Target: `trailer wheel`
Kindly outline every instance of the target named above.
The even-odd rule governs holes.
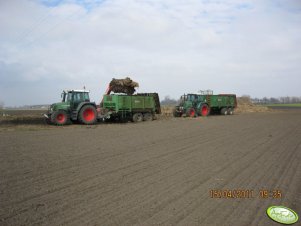
[[[143,121],[143,117],[142,113],[135,113],[132,118],[133,122],[142,122]]]
[[[204,116],[205,117],[209,115],[210,111],[210,109],[208,105],[206,104],[202,104],[200,108],[200,112],[201,116]]]
[[[222,108],[220,112],[222,116],[223,115],[227,115],[228,113],[227,108]]]
[[[229,115],[233,115],[234,113],[234,112],[233,108],[228,108],[228,111],[227,111]]]
[[[92,105],[86,105],[82,107],[79,113],[79,114],[78,118],[81,123],[88,125],[95,124],[97,120],[97,112],[94,106]]]
[[[143,120],[146,121],[152,121],[153,119],[153,115],[150,113],[145,113],[143,116]]]
[[[190,117],[196,117],[197,116],[196,112],[194,108],[190,108],[189,110],[188,108],[186,115]]]
[[[61,110],[54,112],[51,116],[51,122],[56,125],[65,125],[69,123],[70,122],[70,118],[66,111],[62,110]]]

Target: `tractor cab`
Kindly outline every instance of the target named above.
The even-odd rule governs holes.
[[[186,108],[195,106],[196,103],[201,99],[200,95],[196,94],[186,94],[182,95],[179,102],[179,106]]]
[[[180,99],[182,102],[189,101],[193,102],[199,99],[199,95],[195,94],[185,94],[183,95],[182,95]]]
[[[89,93],[89,91],[83,90],[64,90],[61,95],[62,99],[62,103],[66,103],[69,104],[71,109],[76,109],[80,103],[85,102],[90,102]]]
[[[79,102],[77,101],[84,102],[89,102],[90,100],[89,95],[89,91],[83,90],[64,90],[61,95],[62,99],[62,102]]]

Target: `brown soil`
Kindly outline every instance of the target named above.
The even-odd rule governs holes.
[[[215,116],[204,118],[173,118],[141,123],[109,124],[90,126],[82,126],[52,127],[48,130],[0,132],[0,225],[222,225],[279,225],[268,218],[265,212],[270,205],[283,205],[294,209],[297,213],[301,214],[301,167],[300,163],[301,153],[301,121],[300,112],[288,112],[242,114],[230,116]],[[253,190],[254,198],[210,198],[211,189],[242,189]],[[260,189],[272,191],[281,190],[282,197],[259,198]]]

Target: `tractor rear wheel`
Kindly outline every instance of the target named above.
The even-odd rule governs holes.
[[[222,108],[220,112],[222,116],[223,115],[227,115],[228,113],[228,112],[227,108]]]
[[[88,125],[95,124],[97,120],[97,113],[96,108],[92,105],[86,105],[82,107],[79,113],[78,118],[81,123]]]
[[[208,105],[206,104],[202,104],[200,108],[200,115],[205,117],[209,115],[210,111],[210,109]]]
[[[197,116],[196,111],[194,108],[191,108],[187,110],[186,116],[191,117],[196,117]]]
[[[70,118],[66,111],[62,110],[59,110],[55,112],[51,115],[51,122],[56,125],[65,125],[69,123],[70,122]]]
[[[144,113],[143,116],[143,120],[146,121],[152,121],[153,119],[153,115],[150,113]]]
[[[132,121],[135,122],[142,122],[143,121],[143,117],[142,113],[135,113],[132,118]]]

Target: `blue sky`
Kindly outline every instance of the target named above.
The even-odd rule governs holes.
[[[163,99],[167,94],[176,99],[184,93],[208,89],[213,89],[215,93],[235,93],[239,95],[247,94],[256,97],[300,96],[301,73],[301,28],[301,3],[297,0],[282,1],[278,0],[231,0],[227,1],[175,0],[110,0],[105,1],[79,0],[52,1],[20,0],[0,1],[0,101],[4,101],[6,106],[16,106],[28,104],[46,104],[58,101],[62,89],[87,87],[91,92],[92,99],[98,103],[111,79],[129,76],[140,83],[139,92],[158,92]]]

